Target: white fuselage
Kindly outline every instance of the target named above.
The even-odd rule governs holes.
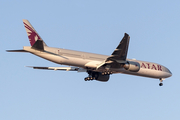
[[[97,66],[101,64],[109,56],[91,53],[77,51],[64,49],[59,48],[55,48],[44,46],[44,51],[39,51],[31,48],[31,46],[24,46],[24,50],[31,53],[48,60],[56,63],[65,65],[74,66],[80,67],[85,69],[88,68],[97,68]],[[167,68],[159,64],[155,63],[142,61],[130,59],[126,59],[129,61],[131,61],[138,62],[140,65],[140,70],[137,72],[133,72],[126,70],[123,68],[110,68],[111,71],[113,71],[113,73],[121,73],[133,75],[148,77],[155,78],[166,78],[171,76],[172,74]]]

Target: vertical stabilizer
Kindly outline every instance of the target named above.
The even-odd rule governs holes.
[[[23,18],[23,22],[28,36],[31,46],[33,46],[37,40],[39,40],[43,41],[43,45],[46,46],[46,45],[42,39],[33,27],[28,20],[24,19]]]

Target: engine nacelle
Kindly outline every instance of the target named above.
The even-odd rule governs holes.
[[[97,75],[96,80],[103,82],[107,82],[109,80],[110,76],[111,75],[103,75],[100,73],[98,74]]]
[[[126,65],[122,66],[127,70],[133,72],[138,72],[140,69],[140,64],[138,62],[128,61],[126,61],[128,62],[124,64]]]

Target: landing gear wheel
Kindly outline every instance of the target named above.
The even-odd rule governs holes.
[[[87,81],[87,78],[84,78],[85,81]]]
[[[95,80],[95,77],[87,77],[83,79],[86,81]]]
[[[163,83],[159,83],[159,86],[163,86]]]

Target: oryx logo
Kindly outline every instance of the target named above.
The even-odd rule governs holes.
[[[24,22],[23,22],[27,32],[28,36],[31,46],[33,46],[36,41],[41,39],[39,35],[38,35],[34,29]]]

